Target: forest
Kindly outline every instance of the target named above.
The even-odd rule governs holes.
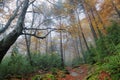
[[[0,80],[120,80],[120,0],[0,0]]]

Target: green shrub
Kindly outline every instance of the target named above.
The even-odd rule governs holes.
[[[109,40],[112,40],[115,45],[119,44],[120,42],[120,24],[116,23],[118,22],[113,22],[113,24],[107,29],[108,35],[107,35]]]
[[[56,75],[58,71],[58,69],[56,68],[51,68],[50,70],[54,76],[55,75]]]
[[[32,60],[34,65],[32,66],[37,66],[39,70],[40,69],[45,70],[50,70],[52,68],[60,68],[58,69],[62,68],[61,64],[61,60],[60,56],[59,56],[56,54],[41,54],[43,55],[39,54],[32,54]]]
[[[33,72],[34,69],[33,68],[30,64],[28,60],[25,58],[27,57],[19,54],[14,55],[16,56],[7,57],[4,59],[0,65],[0,77],[3,78],[9,76],[18,75],[22,75]]]
[[[111,56],[107,56],[105,59],[106,62],[103,64],[102,63],[101,69],[108,71],[110,73],[113,80],[119,80],[120,76],[120,52],[115,52],[115,54]],[[119,45],[120,45],[120,43],[118,46],[115,46],[118,47],[119,46],[119,48],[116,49],[119,51],[120,51],[120,47]]]
[[[72,67],[79,66],[81,64],[83,64],[83,59],[81,58],[76,58],[72,60]]]
[[[96,58],[95,60],[96,52],[96,48],[92,47],[90,47],[90,50],[85,52],[86,59],[86,63],[91,64],[97,63],[96,62]]]

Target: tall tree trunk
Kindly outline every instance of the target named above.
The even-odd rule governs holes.
[[[89,47],[85,38],[85,36],[83,32],[82,26],[80,20],[79,13],[76,11],[78,19],[78,22],[79,26],[78,26],[82,35],[85,45],[88,51],[89,51]]]
[[[53,46],[52,39],[52,33],[50,33],[50,53],[53,53],[54,50],[52,50],[52,44]]]
[[[60,48],[61,58],[61,62],[62,60],[61,66],[64,67],[64,57],[63,52],[63,48],[62,39],[63,41],[62,35],[62,31],[60,31]],[[61,16],[60,19],[60,29],[62,27],[61,24]]]
[[[35,15],[33,5],[32,3],[32,22],[30,28],[33,28],[34,23],[35,19]],[[31,49],[31,35],[28,35],[27,40],[28,38],[29,50]],[[32,30],[29,32],[32,33]],[[30,52],[31,52],[32,51],[30,51]]]
[[[78,27],[78,36],[80,49],[81,55],[82,53],[83,62],[84,64],[85,60],[84,51],[82,43],[82,37],[84,37],[79,34],[81,34],[80,25]]]
[[[41,48],[40,50],[41,46],[41,41],[39,39],[39,44],[38,49],[39,47],[39,53],[41,53]]]
[[[84,51],[81,38],[80,35],[80,31],[78,31],[78,35],[79,43],[80,48],[83,59],[83,63],[85,63],[85,60]],[[78,30],[79,30],[79,29],[78,28]]]
[[[60,46],[61,58],[62,64],[60,65],[64,66],[64,61],[63,56],[64,58],[63,53],[63,47],[62,40],[63,40],[62,36],[62,32],[60,30]]]
[[[79,46],[77,38],[76,37],[74,41],[75,41],[74,45],[75,43],[75,47],[77,52],[76,51],[77,55],[77,59],[78,57],[80,60],[80,55]]]
[[[96,28],[98,32],[98,37],[101,37],[100,33],[101,35],[101,31],[100,31],[98,22],[96,20],[96,18],[95,18],[93,9],[91,8],[90,10],[92,15],[91,15],[93,19],[94,23],[95,21]]]
[[[27,35],[29,36],[25,35],[25,39],[26,43],[27,53],[28,59],[31,65],[33,65],[33,62],[31,56],[31,50],[30,52],[31,46],[31,35]],[[34,23],[34,19],[35,13],[34,15],[33,3],[32,6],[32,22],[30,27],[32,28]],[[23,31],[26,33],[26,30]],[[32,31],[29,32],[32,33]],[[18,2],[17,1],[17,3],[18,3]]]
[[[38,39],[36,37],[35,42],[35,50],[34,48],[35,52],[39,53],[38,52]]]
[[[82,4],[85,12],[86,17],[87,17],[90,27],[91,30],[94,38],[96,40],[97,39],[97,35],[94,29],[90,16],[86,9],[87,7],[84,1],[85,0],[82,0]]]
[[[26,45],[28,58],[29,59],[31,66],[33,64],[32,61],[30,50],[30,41],[28,40],[29,38],[28,39],[26,34],[25,37]],[[26,33],[26,32],[25,31],[25,33]],[[29,36],[28,35],[28,37],[29,37]]]
[[[24,22],[24,20],[26,13],[29,3],[29,0],[25,0],[23,5],[22,8],[21,12],[16,25],[16,28],[6,36],[0,41],[0,62],[1,62],[3,58],[9,49],[15,42],[17,39],[22,33]]]
[[[45,40],[46,46],[46,52],[48,55],[48,38],[47,36]],[[47,32],[48,34],[48,29]]]

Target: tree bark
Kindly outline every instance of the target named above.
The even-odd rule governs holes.
[[[1,62],[3,58],[9,49],[15,42],[17,39],[22,33],[24,22],[25,17],[27,9],[29,4],[29,0],[25,0],[23,4],[21,12],[16,25],[16,28],[6,36],[0,41],[0,62]]]

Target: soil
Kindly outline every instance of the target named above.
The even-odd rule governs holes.
[[[85,79],[88,74],[88,65],[80,65],[80,66],[75,68],[67,67],[67,71],[68,70],[70,74],[66,75],[66,77],[58,80],[85,80]]]

